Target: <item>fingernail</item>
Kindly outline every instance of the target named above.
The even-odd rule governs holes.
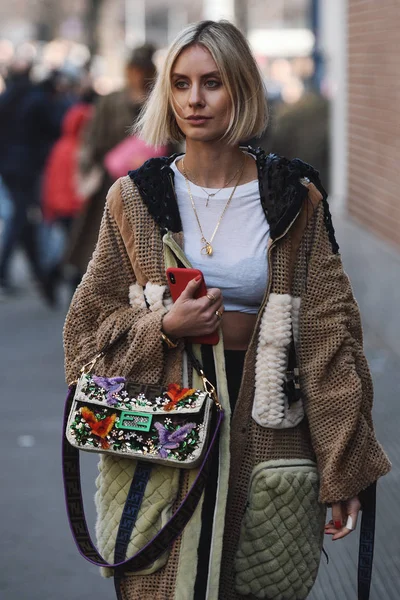
[[[202,278],[201,274],[200,276],[199,274],[195,279],[196,282],[200,282]]]
[[[334,527],[337,529],[341,529],[342,527],[342,522],[339,520],[335,520],[334,523]]]

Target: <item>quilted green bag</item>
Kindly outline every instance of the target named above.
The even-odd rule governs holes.
[[[243,596],[252,595],[257,598],[267,600],[304,600],[308,596],[317,576],[322,547],[326,507],[318,502],[319,478],[316,465],[313,461],[300,459],[266,461],[259,464],[253,469],[250,481],[248,503],[242,524],[237,554],[235,560],[236,577],[235,581],[236,591]]]

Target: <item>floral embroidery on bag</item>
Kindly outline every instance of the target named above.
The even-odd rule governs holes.
[[[171,455],[179,461],[183,461],[193,457],[200,441],[200,437],[203,432],[203,426],[195,423],[188,423],[182,426],[174,425],[171,419],[165,419],[164,424],[156,421],[147,435],[138,433],[134,431],[119,429],[118,417],[115,413],[111,414],[109,409],[99,409],[96,413],[84,406],[77,412],[74,420],[70,426],[71,434],[80,446],[90,446],[96,448],[132,451],[159,456],[164,459]]]
[[[120,377],[106,378],[100,377],[93,375],[92,380],[99,386],[106,390],[107,394],[107,405],[112,406],[118,404],[118,400],[115,396],[122,390],[126,381],[124,377]]]
[[[109,449],[109,442],[105,439],[111,431],[115,423],[117,416],[115,413],[100,419],[100,415],[95,415],[92,410],[84,406],[81,410],[81,414],[84,420],[90,429],[90,433],[102,438],[100,442],[101,447],[105,449]]]
[[[127,383],[124,377],[107,378],[88,374],[81,377],[77,392],[77,408],[69,427],[70,435],[80,447],[105,449],[133,453],[148,454],[160,459],[173,458],[179,461],[188,461],[195,460],[201,451],[201,445],[204,440],[205,430],[201,415],[205,395],[202,391],[191,388],[183,388],[177,384],[171,384],[158,396],[158,386]]]
[[[121,377],[106,378],[93,375],[87,375],[85,382],[81,389],[82,395],[82,400],[86,399],[90,401],[104,402],[109,406],[126,410],[131,410],[151,407],[155,410],[154,403],[142,393],[131,395],[125,387],[126,382],[125,378]],[[157,408],[161,408],[167,412],[184,408],[196,408],[200,390],[189,388],[182,388],[177,384],[171,383],[164,394],[155,398],[155,403]]]
[[[183,406],[185,405],[181,403],[186,399],[191,399],[195,394],[196,390],[188,388],[182,388],[177,384],[172,383],[168,385],[166,395],[172,400],[162,408],[166,411],[169,411],[175,408],[179,405]]]
[[[160,423],[155,423],[155,428],[157,429],[159,436],[159,443],[160,441],[159,450],[160,456],[163,458],[167,458],[170,450],[178,449],[180,445],[194,428],[196,424],[194,423],[189,423],[172,431],[170,431]],[[188,440],[188,444],[192,444],[192,440]],[[194,443],[194,437],[193,440]]]

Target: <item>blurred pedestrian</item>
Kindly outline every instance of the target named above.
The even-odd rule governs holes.
[[[390,470],[390,462],[376,439],[371,414],[373,390],[369,368],[363,351],[360,314],[341,260],[326,195],[317,171],[307,163],[240,146],[240,141],[257,136],[266,128],[268,115],[261,75],[244,35],[228,21],[206,21],[188,26],[171,45],[162,70],[136,129],[153,145],[186,139],[186,154],[152,159],[114,184],[109,192],[96,250],[71,304],[64,330],[67,382],[77,380],[82,365],[90,366],[80,382],[77,416],[70,431],[78,448],[108,452],[101,456],[96,494],[98,544],[105,561],[116,565],[116,587],[123,600],[278,598],[305,600],[316,579],[324,533],[338,540],[354,532],[362,503],[364,527],[361,536],[359,597],[368,598],[366,581],[372,549],[376,480]],[[209,472],[177,471],[180,461],[197,458],[199,426],[188,405],[179,403],[202,384],[197,374],[199,360],[216,387],[226,416]],[[202,276],[191,279],[173,304],[165,268],[191,265],[203,273],[208,292],[200,297]],[[181,393],[173,398],[148,385],[136,399],[136,382],[168,386]],[[70,506],[76,533],[84,530],[76,495],[73,491]],[[189,349],[191,339],[219,333],[219,345],[193,344],[196,363]],[[141,407],[155,420],[147,419],[148,429],[131,426]],[[95,556],[84,533],[78,538],[89,559]],[[181,409],[188,414],[183,434],[177,414]],[[124,573],[121,561],[138,553]],[[143,471],[154,464],[146,487]],[[325,524],[326,504],[331,507],[332,519]],[[144,458],[137,463],[127,458],[133,453]],[[84,403],[96,403],[96,416]],[[174,462],[174,468],[162,463],[165,458]],[[200,485],[208,477],[204,495]],[[177,508],[173,521],[165,522]]]
[[[307,92],[295,104],[287,104],[281,103],[276,106],[274,113],[273,125],[270,129],[270,136],[264,141],[263,148],[267,151],[271,151],[292,158],[299,156],[305,161],[314,166],[319,171],[321,180],[325,181],[329,191],[329,172],[329,103],[326,98],[314,92]]]
[[[0,98],[0,125],[5,124],[5,134],[2,138],[0,154],[0,173],[9,192],[13,205],[13,215],[1,241],[0,260],[0,286],[4,292],[13,292],[10,269],[12,256],[19,243],[22,247],[28,259],[32,272],[41,292],[49,303],[53,304],[53,299],[47,287],[41,257],[39,242],[39,227],[41,219],[40,205],[41,197],[41,177],[46,160],[52,146],[60,134],[62,117],[72,101],[60,94],[57,88],[58,72],[53,72],[43,82],[33,85],[30,80],[28,67],[22,74],[18,72],[16,78],[12,72],[10,83]]]
[[[13,212],[13,207],[10,195],[0,175],[0,241],[5,234],[8,227],[10,227],[11,219]],[[7,294],[1,286],[0,289],[0,300],[6,299]]]
[[[62,229],[64,241],[58,255],[52,260],[46,273],[47,286],[56,302],[56,289],[63,276],[63,262],[62,258],[75,219],[84,206],[85,198],[80,192],[78,184],[78,153],[83,130],[92,115],[93,107],[90,103],[81,101],[70,108],[65,115],[62,126],[62,135],[52,148],[44,171],[42,191],[42,207],[44,222],[50,233],[56,228]]]
[[[32,87],[30,76],[32,64],[23,60],[17,60],[10,65],[6,81],[6,89],[0,96],[0,174],[2,178],[2,200],[6,208],[0,240],[0,291],[2,295],[10,292],[14,289],[9,280],[8,269],[8,257],[3,258],[7,251],[8,241],[14,236],[15,225],[12,218],[15,211],[14,204],[14,198],[11,198],[10,192],[6,186],[6,179],[11,180],[14,169],[10,165],[10,158],[15,150],[17,121],[16,117],[19,109]]]
[[[152,86],[156,73],[156,67],[153,61],[155,48],[149,43],[134,49],[125,67],[125,75],[126,83],[124,88],[101,98],[96,105],[93,118],[88,126],[80,152],[80,185],[87,198],[84,210],[74,226],[71,236],[71,245],[65,256],[66,263],[72,265],[81,276],[85,271],[95,246],[98,234],[107,191],[115,179],[108,172],[104,163],[106,155],[130,134],[130,129],[137,119],[144,102]]]

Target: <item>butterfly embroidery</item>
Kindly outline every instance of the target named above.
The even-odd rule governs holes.
[[[168,451],[173,449],[177,449],[181,443],[193,429],[195,427],[195,423],[188,423],[177,429],[171,432],[166,429],[161,423],[157,422],[154,425],[158,432],[159,436],[159,453],[162,458],[167,458],[169,453]]]
[[[83,418],[89,425],[91,429],[91,433],[101,438],[101,447],[107,450],[110,446],[106,439],[105,439],[112,429],[117,418],[117,416],[115,413],[103,419],[98,419],[94,413],[87,407],[83,407],[81,410],[81,414]]]
[[[93,375],[92,379],[95,384],[107,391],[107,405],[112,406],[118,404],[118,400],[115,397],[116,394],[120,392],[123,388],[126,381],[124,377],[114,377],[110,378],[100,377]]]
[[[186,388],[182,388],[176,383],[169,384],[167,389],[166,394],[170,399],[170,402],[165,405],[164,408],[165,411],[169,411],[173,410],[178,402],[194,394],[197,391],[194,389]]]

